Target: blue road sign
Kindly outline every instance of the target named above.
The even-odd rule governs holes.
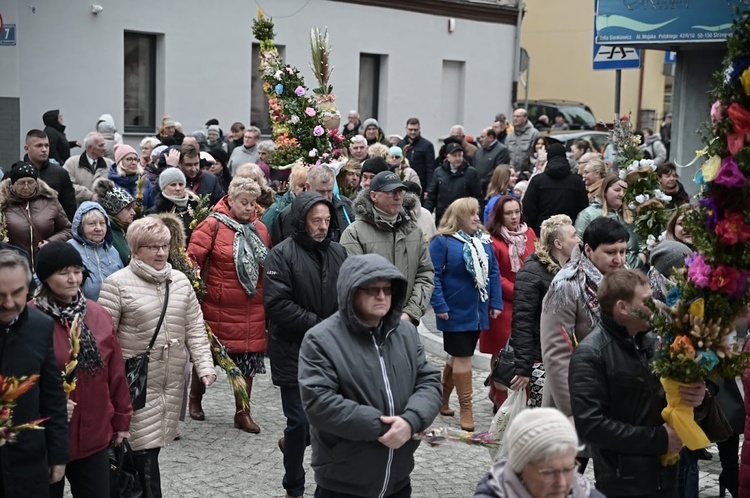
[[[607,45],[600,45],[594,42],[593,47],[593,70],[611,70],[639,68],[641,63],[640,50],[632,47]]]

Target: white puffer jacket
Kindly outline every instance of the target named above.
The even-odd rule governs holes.
[[[150,355],[147,385],[146,406],[133,414],[130,430],[131,436],[130,443],[134,451],[163,447],[171,443],[177,435],[179,414],[182,402],[184,384],[183,373],[187,359],[186,346],[194,362],[199,377],[215,374],[211,353],[200,306],[189,281],[183,273],[171,269],[169,263],[163,270],[157,270],[134,258],[127,267],[116,272],[107,278],[102,285],[99,302],[112,315],[124,358],[130,358],[145,351],[153,334],[162,310],[166,280],[170,279],[169,299],[165,318]]]

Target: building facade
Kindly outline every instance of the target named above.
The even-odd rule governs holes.
[[[257,69],[257,42],[250,31],[259,4],[276,24],[276,42],[288,62],[301,69],[309,88],[316,86],[310,70],[310,29],[327,27],[332,43],[332,83],[344,121],[349,109],[359,109],[363,119],[376,116],[385,132],[403,135],[406,118],[420,117],[424,136],[433,141],[448,135],[451,124],[463,124],[473,133],[490,124],[496,112],[510,112],[514,38],[517,11],[503,2],[470,2],[458,0],[413,0],[407,4],[393,0],[283,0],[206,2],[199,0],[102,0],[92,6],[91,0],[1,0],[0,11],[5,27],[14,26],[13,40],[0,41],[0,165],[6,168],[20,156],[26,130],[43,127],[42,113],[58,108],[65,117],[68,140],[81,140],[102,113],[111,113],[126,142],[135,144],[144,136],[153,135],[165,113],[181,123],[186,134],[201,128],[209,118],[217,118],[226,131],[234,121],[264,125],[265,109]]]

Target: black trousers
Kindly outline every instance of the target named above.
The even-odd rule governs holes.
[[[74,498],[95,498],[108,497],[110,493],[108,447],[98,452],[87,457],[69,462],[66,466],[65,477],[58,482],[50,485],[50,498],[63,498],[66,478],[70,484],[71,493]]]
[[[340,493],[324,489],[319,486],[317,486],[315,491],[314,498],[362,498],[357,496],[344,493]],[[408,484],[400,490],[386,496],[386,498],[410,498],[412,490],[411,485]]]
[[[143,495],[144,498],[162,498],[160,478],[160,473],[158,459],[160,448],[154,448],[152,449],[142,450],[133,452],[133,460],[139,474],[144,494]]]

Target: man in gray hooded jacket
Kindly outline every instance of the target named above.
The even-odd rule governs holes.
[[[337,283],[339,311],[307,332],[300,351],[298,378],[303,405],[311,428],[312,464],[317,485],[316,498],[347,496],[403,498],[411,496],[410,474],[414,466],[413,455],[420,442],[412,440],[412,435],[428,428],[437,415],[441,402],[440,374],[436,367],[427,360],[416,329],[412,323],[400,319],[407,286],[406,280],[396,267],[379,255],[350,256],[342,265]]]

